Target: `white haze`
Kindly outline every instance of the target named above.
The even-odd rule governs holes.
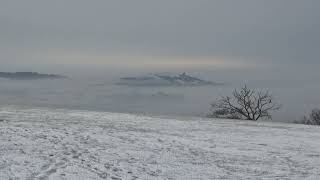
[[[275,97],[284,107],[274,115],[274,121],[292,121],[300,118],[313,108],[320,108],[320,70],[319,52],[320,46],[320,0],[165,0],[152,1],[148,0],[57,0],[52,1],[38,0],[0,0],[0,72],[30,71],[68,75],[70,79],[49,81],[13,81],[0,79],[0,105],[55,107],[59,108],[86,109],[101,111],[144,113],[167,115],[182,115],[203,116],[209,112],[209,104],[219,96],[229,94],[232,90],[246,84],[251,87],[271,90]],[[114,86],[112,82],[120,77],[167,71],[179,73],[185,72],[204,79],[226,83],[226,87],[166,87],[158,88]],[[173,96],[159,98],[158,92],[166,93]],[[106,84],[98,87],[97,84]]]
[[[192,75],[208,80],[226,83],[224,86],[182,87],[138,87],[118,86],[113,84],[119,77],[128,76],[142,75],[150,73],[167,72],[169,71],[179,73],[185,72],[184,68],[172,69],[143,69],[111,68],[84,67],[76,69],[69,68],[61,69],[42,69],[41,72],[58,73],[62,73],[70,77],[64,80],[43,80],[25,81],[0,79],[0,103],[2,107],[7,106],[42,107],[91,110],[113,112],[145,113],[145,114],[177,116],[204,116],[209,113],[210,103],[220,96],[230,94],[234,88],[238,88],[245,84],[258,89],[268,89],[274,94],[276,101],[282,104],[282,109],[278,112],[274,113],[273,121],[292,121],[300,119],[304,115],[313,108],[320,107],[320,88],[319,81],[312,72],[303,76],[288,73],[284,76],[280,68],[232,69],[214,69],[209,68],[195,69],[188,69],[186,72]],[[164,93],[169,96],[156,96],[160,93]],[[272,73],[269,69],[273,69]],[[292,71],[298,71],[298,69]]]

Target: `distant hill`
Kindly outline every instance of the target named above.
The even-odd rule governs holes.
[[[209,81],[203,80],[199,78],[188,75],[185,73],[174,75],[167,74],[161,73],[163,74],[153,74],[145,76],[132,77],[128,77],[120,78],[116,83],[117,85],[138,86],[196,86],[215,85],[222,85],[221,83],[217,83]]]
[[[0,78],[12,79],[17,80],[29,80],[46,79],[62,79],[67,77],[65,76],[53,74],[43,74],[35,72],[4,72],[0,72]]]

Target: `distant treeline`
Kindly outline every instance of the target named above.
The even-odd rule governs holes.
[[[4,72],[0,72],[0,78],[13,79],[25,80],[40,79],[57,79],[66,78],[66,76],[59,75],[53,74],[43,74],[35,72]]]

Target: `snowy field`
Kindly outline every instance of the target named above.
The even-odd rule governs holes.
[[[39,109],[22,109],[12,108],[0,108],[0,180],[37,179],[61,180],[138,179],[234,179],[320,179],[320,128],[300,125],[262,122],[254,122],[223,120],[214,120],[191,118],[179,118],[175,119],[124,114],[78,111]]]

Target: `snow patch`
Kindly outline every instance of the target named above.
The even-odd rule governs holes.
[[[51,180],[62,179],[95,179],[226,179],[320,179],[320,128],[316,127],[300,125],[262,122],[254,122],[223,120],[195,119],[191,120],[183,119],[174,119],[124,114],[81,111],[36,109],[0,108],[0,115],[0,143],[0,179],[47,179]]]

